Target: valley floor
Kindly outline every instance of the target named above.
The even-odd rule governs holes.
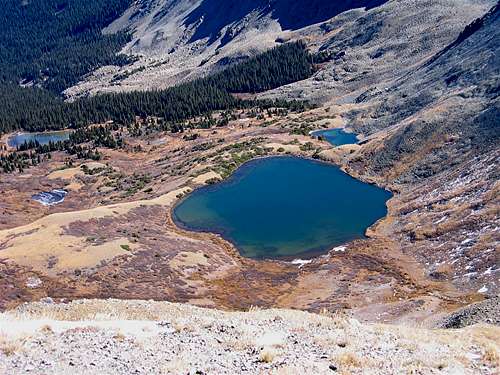
[[[347,243],[345,251],[331,251],[304,264],[281,261],[258,261],[241,257],[233,246],[216,235],[188,232],[180,229],[171,221],[170,210],[180,197],[208,181],[225,177],[238,165],[250,158],[287,153],[308,158],[317,153],[321,159],[344,165],[372,146],[373,140],[361,146],[349,145],[333,148],[327,143],[301,134],[314,129],[342,125],[341,120],[320,108],[305,113],[259,120],[244,117],[216,130],[196,130],[198,137],[195,141],[185,139],[182,134],[157,133],[127,140],[129,150],[101,150],[105,157],[98,163],[86,163],[68,168],[64,163],[65,155],[55,153],[52,159],[20,174],[5,175],[1,185],[0,220],[0,285],[4,291],[0,297],[0,309],[10,309],[26,301],[35,301],[48,296],[56,299],[107,298],[166,300],[222,309],[245,310],[252,306],[291,308],[319,312],[324,309],[335,311],[344,310],[361,321],[388,322],[433,326],[437,320],[460,307],[484,299],[485,293],[477,291],[488,281],[488,294],[495,293],[495,272],[482,275],[487,279],[470,282],[463,289],[450,278],[451,267],[434,273],[435,263],[425,264],[425,253],[410,252],[415,248],[429,249],[429,236],[407,241],[409,233],[421,230],[420,221],[430,214],[435,222],[448,214],[446,210],[420,212],[418,206],[427,207],[428,203],[408,198],[420,192],[404,186],[396,186],[349,169],[356,176],[392,189],[396,194],[388,203],[389,215],[367,231],[368,238]],[[33,193],[65,187],[69,193],[61,205],[45,207],[29,199]],[[460,239],[441,241],[441,257],[446,257]],[[470,241],[465,246],[472,248],[481,244]],[[143,149],[139,152],[130,151],[137,144]],[[458,272],[467,273],[471,271],[462,267]],[[489,267],[486,257],[481,267]],[[453,222],[458,223],[462,217],[458,215]]]

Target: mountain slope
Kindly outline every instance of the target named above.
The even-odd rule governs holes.
[[[370,80],[370,67],[365,75],[357,71],[339,79],[350,91],[350,95],[329,102],[348,126],[362,133],[371,135],[357,152],[347,157],[346,167],[351,173],[370,178],[401,192],[403,201],[397,208],[399,220],[392,225],[403,251],[416,257],[426,266],[428,274],[436,280],[450,280],[464,290],[477,291],[494,296],[498,290],[498,236],[497,229],[500,222],[497,209],[499,204],[497,178],[499,171],[500,104],[499,97],[500,75],[500,10],[497,4],[485,15],[462,29],[449,43],[433,53],[421,54],[421,59],[414,64],[395,72],[381,72],[380,77]],[[287,90],[307,92],[316,97],[315,90],[304,91],[311,85],[324,86],[323,91],[337,92],[337,82],[311,80],[276,90],[276,95],[285,95]],[[347,55],[324,71],[324,76],[339,70],[339,65],[351,63],[351,56]],[[328,42],[329,47],[334,51],[345,47],[345,39],[337,35]],[[389,45],[384,44],[372,49],[376,60],[383,59]]]
[[[365,107],[362,112],[348,114],[351,126],[364,132],[390,128],[383,145],[371,155],[369,163],[374,172],[379,174],[392,168],[392,176],[402,182],[431,176],[480,154],[485,154],[497,146],[500,135],[500,114],[498,89],[500,85],[500,42],[500,9],[498,5],[472,24],[481,23],[480,27],[465,37],[463,31],[454,41],[432,56],[385,86],[382,91],[380,84],[373,85],[354,100]]]
[[[73,224],[76,247],[62,240],[55,245],[47,243],[36,269],[24,243],[48,230],[27,231],[22,227],[3,232],[7,258],[0,263],[8,277],[0,280],[9,289],[6,307],[47,295],[64,298],[157,298],[243,310],[252,305],[289,307],[313,311],[347,309],[361,319],[426,324],[445,312],[498,293],[499,164],[498,131],[498,6],[485,15],[496,2],[471,0],[389,1],[370,9],[352,9],[321,23],[300,28],[300,21],[289,21],[293,30],[283,30],[275,11],[281,2],[273,2],[273,10],[256,8],[245,2],[242,9],[226,4],[228,18],[213,20],[220,10],[200,1],[138,1],[105,31],[131,30],[134,40],[124,48],[126,53],[142,55],[132,67],[103,67],[67,93],[76,95],[106,91],[155,89],[217,70],[285,40],[303,39],[321,62],[313,77],[259,94],[259,98],[310,99],[319,107],[303,113],[238,113],[219,127],[202,130],[186,121],[187,135],[159,131],[152,123],[137,121],[135,134],[127,139],[144,152],[105,150],[108,164],[117,166],[121,173],[102,172],[126,183],[90,186],[91,177],[79,180],[84,188],[54,210],[82,212],[100,205],[136,201],[135,210],[101,220],[94,217]],[[168,219],[170,206],[146,207],[141,203],[185,185],[195,188],[198,174],[225,175],[249,158],[282,152],[334,161],[354,176],[393,190],[387,217],[367,230],[367,239],[348,243],[343,251],[333,251],[304,263],[250,261],[241,257],[228,243],[206,234],[182,232]],[[3,225],[8,228],[49,214],[33,206],[26,208],[26,197],[32,190],[63,183],[47,178],[47,168],[63,167],[63,155],[56,155],[59,164],[45,164],[32,169],[29,180],[23,175],[9,176]],[[84,262],[75,269],[56,261],[91,246],[94,237],[102,244],[118,247],[116,235],[137,245],[128,256],[89,266]],[[361,135],[360,144],[337,148],[308,135],[314,129],[345,126]],[[120,114],[136,106],[126,103],[121,108],[110,104]],[[65,222],[52,229],[65,232]],[[196,100],[207,100],[194,89]],[[41,282],[31,289],[33,277]],[[156,113],[148,107],[143,116]],[[141,181],[145,173],[155,177]],[[137,188],[128,181],[143,183]],[[172,104],[167,98],[157,102]]]
[[[79,0],[62,1],[56,0],[22,1],[0,0],[0,7],[0,66],[0,84],[4,81],[19,83],[29,86],[35,85],[44,87],[57,94],[76,83],[86,74],[101,66],[110,64],[125,65],[130,61],[126,56],[117,54],[121,47],[129,41],[129,37],[124,32],[111,35],[102,35],[101,30],[125,11],[132,0],[98,0],[90,2]]]
[[[246,1],[236,7],[230,2],[171,0],[156,1],[144,0],[136,3],[106,29],[106,33],[114,33],[126,30],[132,32],[132,41],[123,49],[124,53],[139,56],[140,60],[131,66],[121,68],[109,66],[98,70],[78,85],[65,92],[70,97],[99,92],[147,89],[169,86],[223,68],[229,64],[270,48],[285,40],[305,39],[313,50],[334,50],[338,53],[346,53],[354,58],[344,72],[338,68],[332,76],[329,69],[317,76],[328,88],[344,76],[354,75],[358,69],[373,71],[358,83],[366,83],[368,79],[379,79],[387,73],[402,71],[434,51],[436,52],[455,38],[465,25],[486,12],[493,2],[485,0],[478,1],[462,0],[458,3],[450,0],[442,0],[423,3],[408,0],[400,2],[368,1],[329,2],[324,1],[306,2],[302,0],[290,1]],[[309,91],[312,97],[325,99],[324,85],[320,85],[317,92],[314,86]],[[341,92],[352,91],[352,82],[345,87],[338,85]],[[359,56],[358,51],[368,52],[368,56]],[[341,93],[336,90],[331,94]]]
[[[344,2],[332,2],[321,0],[306,2],[302,0],[286,1],[247,0],[236,3],[226,0],[209,1],[165,0],[154,2],[145,0],[136,3],[105,30],[108,34],[126,31],[131,31],[134,39],[124,48],[123,53],[141,56],[140,60],[131,67],[120,69],[116,67],[102,68],[77,87],[66,91],[67,96],[72,96],[103,91],[113,91],[154,88],[149,83],[153,76],[155,85],[163,87],[196,77],[275,46],[277,40],[286,40],[290,38],[289,34],[295,31],[326,20],[344,11],[356,8],[371,8],[383,4],[386,0],[352,0]],[[126,80],[112,80],[125,72]]]
[[[15,311],[0,315],[0,322],[6,326],[0,342],[0,371],[11,374],[22,374],[36,369],[51,373],[120,374],[140,373],[157,374],[235,374],[239,373],[256,374],[268,373],[291,374],[315,373],[326,374],[418,373],[423,374],[494,374],[498,365],[498,342],[499,328],[485,325],[470,327],[458,330],[430,330],[382,325],[365,325],[341,315],[319,315],[296,311],[279,309],[232,313],[197,308],[192,306],[149,301],[83,300],[65,304],[36,303],[22,306]]]

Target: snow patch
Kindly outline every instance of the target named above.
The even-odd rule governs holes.
[[[434,222],[434,224],[439,224],[447,219],[447,216],[445,216],[440,219]]]
[[[493,266],[490,267],[482,274],[487,275],[491,275],[491,274],[496,272],[498,270],[494,270],[493,267]]]
[[[484,286],[477,291],[479,293],[486,293],[488,290],[489,289],[485,286]]]
[[[312,262],[312,260],[311,260],[296,259],[292,261],[291,264],[298,265],[298,268],[302,268],[303,266]]]
[[[36,288],[42,284],[42,282],[39,278],[35,277],[29,277],[26,282],[26,287],[31,288]]]
[[[339,246],[334,248],[333,247],[332,251],[337,252],[345,252],[347,248],[346,246]]]
[[[66,196],[68,192],[64,190],[60,189],[55,189],[49,192],[43,192],[36,194],[32,195],[32,199],[40,203],[45,206],[50,206],[58,204],[63,202],[65,197]]]

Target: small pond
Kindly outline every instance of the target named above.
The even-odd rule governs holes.
[[[21,145],[25,142],[34,141],[38,141],[42,145],[47,144],[50,142],[54,142],[63,141],[69,139],[70,131],[65,130],[63,131],[46,132],[34,133],[18,133],[12,136],[8,140],[8,146],[15,148]]]
[[[243,165],[228,179],[220,183],[197,189],[180,202],[173,210],[173,219],[181,227],[190,230],[218,233],[235,245],[243,256],[260,259],[265,258],[290,258],[300,256],[312,256],[322,253],[336,246],[358,238],[363,238],[366,229],[387,213],[386,202],[392,195],[387,191],[355,179],[343,172],[336,166],[312,160],[294,157],[270,157],[251,161]]]
[[[32,199],[46,206],[50,206],[58,204],[64,201],[65,196],[67,195],[67,191],[60,189],[55,189],[49,192],[43,192],[32,195]]]
[[[356,134],[352,133],[346,133],[343,129],[337,128],[332,129],[320,130],[311,133],[311,136],[316,137],[321,137],[334,146],[338,146],[348,144],[354,144],[358,142]]]

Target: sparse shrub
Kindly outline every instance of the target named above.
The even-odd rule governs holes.
[[[357,356],[355,353],[349,352],[345,352],[336,357],[336,362],[340,364],[341,366],[350,368],[351,367],[361,367],[361,361]]]
[[[314,150],[314,145],[310,142],[305,143],[304,145],[300,146],[300,150],[305,152]]]
[[[119,332],[113,336],[113,339],[116,341],[120,342],[124,342],[126,338],[126,337],[123,333]]]
[[[52,327],[50,325],[46,324],[47,325],[43,325],[40,329],[40,331],[46,334],[49,334],[53,333]]]
[[[490,344],[486,346],[486,347],[483,354],[483,359],[486,363],[487,362],[496,368],[500,368],[500,355],[497,349],[497,348]]]
[[[211,178],[206,181],[207,186],[208,185],[212,185],[217,183],[221,180],[215,177],[213,178]]]
[[[4,342],[0,343],[0,351],[6,356],[11,356],[15,354],[19,349],[19,346],[14,343],[10,342]]]
[[[259,355],[259,361],[265,363],[270,363],[273,361],[277,354],[276,350],[266,347],[262,349]]]
[[[187,332],[193,332],[194,330],[193,326],[183,321],[176,321],[172,323],[172,327],[175,329],[176,333]]]

